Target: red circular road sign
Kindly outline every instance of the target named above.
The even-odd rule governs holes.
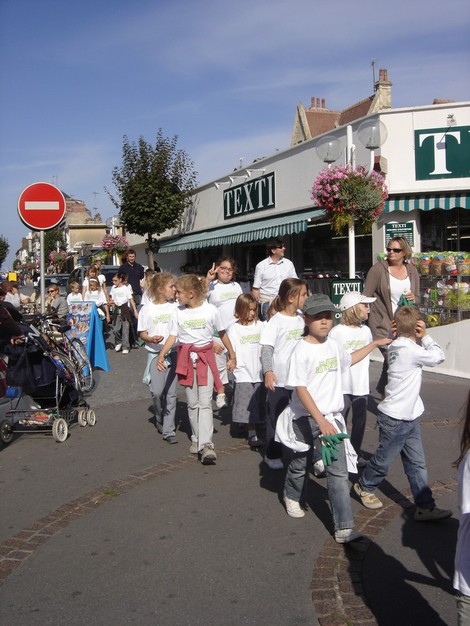
[[[49,230],[54,228],[61,222],[65,215],[66,207],[65,199],[61,191],[53,185],[48,183],[39,182],[30,185],[23,190],[18,199],[18,211],[20,218],[25,225],[34,230]]]

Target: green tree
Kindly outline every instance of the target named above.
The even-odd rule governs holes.
[[[59,250],[65,251],[67,246],[63,229],[60,225],[55,228],[51,230],[44,232],[44,256],[46,267],[46,269],[49,262],[49,257],[50,253],[57,250],[57,242],[59,242]]]
[[[196,184],[196,174],[193,163],[183,149],[177,149],[177,135],[170,139],[163,136],[162,130],[158,129],[154,147],[141,136],[137,143],[129,141],[127,136],[123,137],[122,166],[113,168],[112,179],[117,192],[115,196],[105,188],[107,194],[119,212],[120,217],[128,232],[134,233],[146,238],[148,253],[148,264],[150,268],[154,267],[153,253],[158,251],[158,242],[156,238],[168,229],[174,228],[181,222],[185,209],[191,205],[192,197]]]
[[[2,236],[4,235],[0,235],[0,269],[8,254],[9,250],[9,244],[7,239]]]

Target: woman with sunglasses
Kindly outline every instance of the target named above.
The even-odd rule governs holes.
[[[379,260],[372,266],[367,275],[363,291],[364,296],[377,298],[370,306],[369,324],[374,340],[389,336],[391,332],[392,322],[394,314],[399,305],[400,298],[404,295],[408,303],[419,304],[419,275],[414,265],[409,262],[412,255],[412,250],[406,238],[402,237],[395,237],[389,241],[386,248],[387,256],[385,260]],[[377,385],[377,392],[383,397],[387,378],[388,365],[386,359],[387,349],[382,347],[381,351],[384,357],[384,363],[381,375]]]
[[[66,299],[60,295],[59,288],[57,285],[50,284],[47,290],[45,302],[46,313],[55,315],[58,319],[64,320],[68,317],[68,307]]]

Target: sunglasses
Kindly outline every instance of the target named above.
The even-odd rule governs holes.
[[[51,289],[53,290],[48,290],[48,293],[53,293],[57,292],[57,289]]]
[[[386,250],[389,254],[391,252],[398,253],[402,251],[402,249],[398,248],[391,248],[387,247]]]

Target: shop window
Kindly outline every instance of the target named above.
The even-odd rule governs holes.
[[[436,209],[422,213],[421,218],[421,248],[423,252],[432,251],[451,251],[470,252],[470,211],[459,208],[449,210]]]

